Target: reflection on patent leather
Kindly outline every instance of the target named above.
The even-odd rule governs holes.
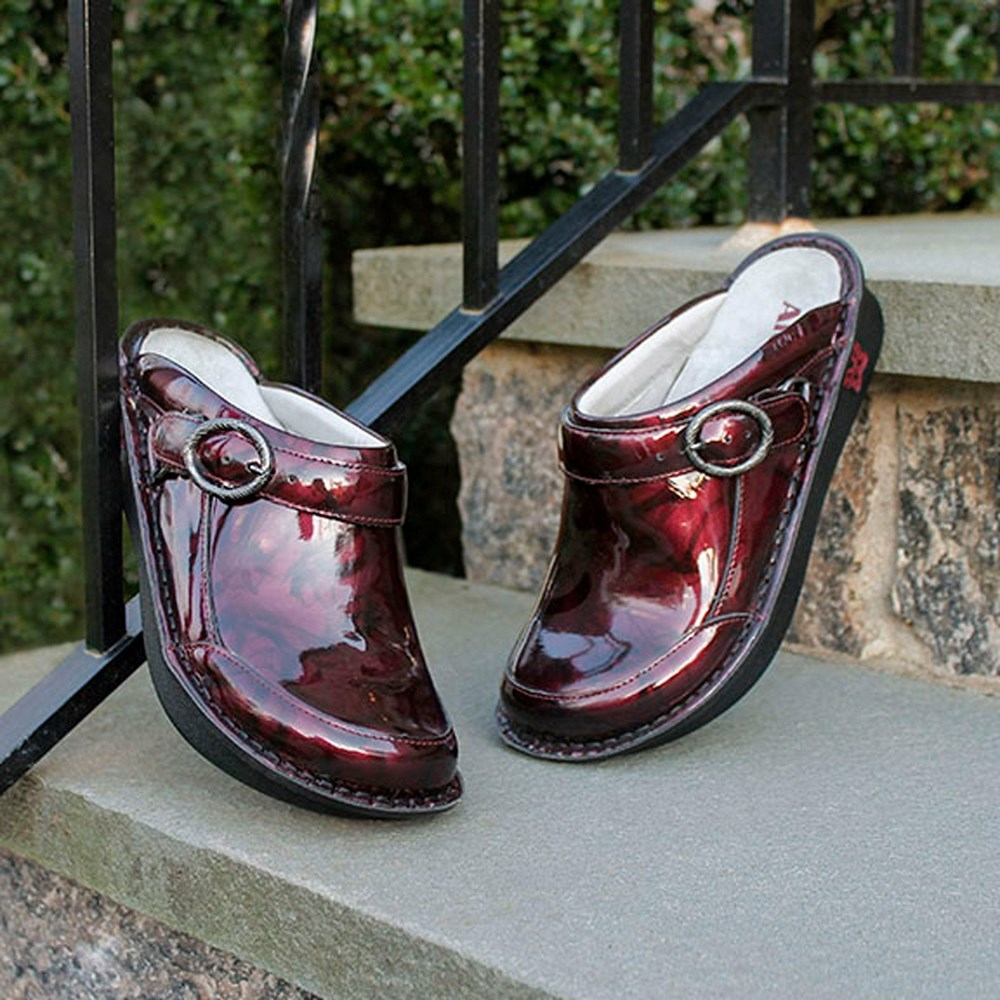
[[[405,472],[390,443],[317,399],[292,387],[261,382],[254,363],[236,345],[190,324],[151,320],[132,327],[122,342],[122,374],[126,445],[132,482],[132,523],[139,559],[147,652],[156,689],[172,721],[193,747],[230,774],[267,793],[314,809],[389,816],[448,809],[461,795],[455,735],[434,689],[418,641],[403,580],[398,529],[405,506]]]
[[[787,628],[801,584],[823,497],[878,354],[882,325],[877,303],[865,289],[860,264],[843,242],[820,234],[800,234],[775,241],[751,255],[720,290],[685,305],[626,348],[581,388],[563,416],[559,448],[566,479],[559,537],[536,611],[511,656],[502,686],[498,720],[504,741],[531,755],[567,760],[598,759],[671,739],[706,723],[738,700],[767,668]],[[869,359],[860,374],[856,358]]]

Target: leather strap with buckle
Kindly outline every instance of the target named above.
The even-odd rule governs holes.
[[[399,464],[381,467],[337,456],[337,446],[305,441],[271,429],[257,422],[228,417],[207,419],[199,415],[170,411],[157,416],[150,430],[150,450],[162,470],[188,477],[204,491],[230,504],[264,499],[310,513],[356,523],[393,525],[402,523],[405,506],[405,469]],[[355,454],[349,447],[342,451]]]
[[[217,418],[208,420],[196,426],[185,442],[181,454],[182,461],[191,479],[204,491],[229,502],[237,502],[257,495],[266,486],[274,472],[274,454],[266,438],[252,425],[242,420],[231,418]],[[251,443],[258,455],[258,461],[245,463],[245,468],[253,474],[253,478],[246,482],[236,483],[211,479],[201,461],[199,446],[206,438],[224,431],[237,432]]]
[[[765,410],[749,402],[735,399],[722,401],[704,408],[695,415],[685,427],[682,446],[684,452],[695,468],[710,475],[721,477],[739,476],[757,466],[767,457],[774,439],[774,425]],[[747,457],[732,464],[722,464],[703,457],[702,453],[708,444],[701,436],[703,427],[714,417],[732,413],[745,414],[757,422],[760,434],[758,441]]]
[[[711,476],[730,477],[745,474],[763,462],[775,450],[799,441],[807,431],[811,420],[808,398],[795,387],[780,387],[747,401],[735,399],[719,401],[683,418],[668,422],[621,428],[584,426],[567,418],[562,425],[561,454],[564,471],[573,478],[592,483],[639,483],[695,471]]]

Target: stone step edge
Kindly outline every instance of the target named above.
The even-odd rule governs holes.
[[[823,221],[821,227],[848,240],[858,249],[886,317],[886,338],[877,370],[888,374],[1000,384],[1000,276],[1000,218],[966,215]],[[718,287],[719,281],[743,256],[745,251],[725,246],[735,229],[696,229],[686,231],[614,233],[509,328],[504,337],[545,343],[618,349],[687,299]],[[461,299],[461,247],[455,243],[415,247],[398,247],[355,251],[353,258],[354,306],[357,320],[371,325],[426,330],[450,312]],[[527,241],[503,241],[500,261],[509,260]]]
[[[394,921],[354,903],[346,903],[258,867],[252,859],[226,851],[224,835],[213,848],[190,841],[164,823],[145,822],[132,813],[113,808],[88,794],[86,783],[57,773],[50,780],[45,759],[0,797],[0,850],[35,864],[180,933],[188,935],[319,996],[339,1000],[340,996],[379,997],[380,983],[395,983],[400,999],[439,996],[502,997],[506,1000],[547,1000],[551,995],[418,928]],[[74,648],[72,643],[0,656],[0,712],[5,710]],[[325,928],[339,940],[364,942],[364,948],[350,947],[352,969],[332,973],[327,962],[308,958],[318,945],[301,943],[303,915],[308,914],[311,928]],[[266,807],[293,811],[307,822],[324,819],[253,793],[249,793]],[[218,906],[190,905],[190,894],[217,894]],[[147,678],[133,676],[111,698],[127,701],[128,687]],[[346,823],[397,825],[407,821],[346,819]],[[85,720],[66,740],[79,740],[92,720]],[[52,754],[66,753],[66,743],[57,746]],[[180,752],[189,759],[193,752],[185,747]],[[107,844],[117,845],[116,853],[106,851]],[[107,702],[95,711],[113,709]]]

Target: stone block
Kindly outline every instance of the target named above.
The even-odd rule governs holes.
[[[463,551],[467,576],[475,581],[534,591],[543,578],[558,526],[562,476],[558,463],[557,435],[560,413],[580,384],[604,362],[610,352],[593,349],[499,342],[489,347],[466,367],[451,427],[459,452],[461,479],[459,506],[463,524]]]
[[[0,995],[10,1000],[41,998],[48,1000],[114,1000],[140,997],[147,1000],[314,1000],[318,998],[261,969],[120,905],[102,895],[59,876],[26,859],[0,851]]]
[[[1000,390],[995,386],[878,376],[848,441],[826,499],[798,607],[787,639],[796,644],[941,677],[1000,675],[1000,507],[998,503],[1000,450]],[[557,532],[562,478],[557,466],[558,416],[580,383],[608,357],[607,350],[500,341],[468,366],[453,423],[462,474],[460,502],[466,571],[470,579],[534,592],[543,578]]]
[[[936,664],[952,673],[1000,675],[1000,392],[980,392],[965,401],[928,398],[926,392],[912,409],[900,410],[899,529],[896,577],[892,593],[894,607],[932,652]]]
[[[856,583],[861,565],[858,540],[871,512],[875,472],[872,442],[872,408],[870,398],[864,404],[845,447],[825,500],[796,613],[787,636],[788,640],[807,646],[825,648],[857,657],[861,655],[865,641],[863,619],[864,609],[858,607]]]

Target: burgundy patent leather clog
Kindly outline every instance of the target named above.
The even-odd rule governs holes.
[[[227,772],[261,791],[315,810],[398,817],[442,810],[454,805],[461,793],[455,736],[433,686],[419,646],[402,575],[399,530],[405,503],[405,472],[390,443],[318,399],[293,387],[263,382],[253,361],[232,343],[189,323],[155,319],[132,326],[122,341],[121,370],[125,444],[132,484],[130,519],[139,559],[144,632],[148,662],[159,698],[174,724],[193,747]]]
[[[607,757],[681,736],[711,720],[739,699],[769,666],[791,619],[826,489],[875,365],[882,337],[881,313],[854,254],[843,242],[823,234],[801,234],[776,240],[751,255],[719,291],[685,305],[618,354],[576,394],[562,421],[560,452],[567,481],[556,551],[533,618],[523,632],[503,678],[498,718],[503,740],[533,756],[578,762]]]

